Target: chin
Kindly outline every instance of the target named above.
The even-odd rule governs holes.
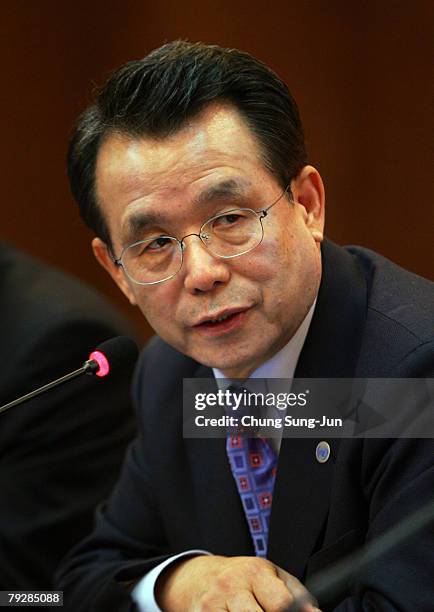
[[[228,370],[239,367],[237,363],[232,360],[228,363],[227,355],[218,355],[201,352],[192,351],[192,352],[187,354],[193,359],[204,366],[212,368],[216,368],[220,370]]]
[[[255,370],[257,366],[254,361],[253,356],[242,358],[236,360],[234,359],[228,360],[227,354],[221,358],[209,359],[207,365],[210,367],[216,368],[224,373],[229,378],[247,378],[251,372]],[[203,357],[201,362],[204,363]]]

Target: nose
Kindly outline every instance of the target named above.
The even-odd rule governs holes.
[[[222,285],[228,282],[230,278],[230,268],[227,260],[215,256],[206,248],[197,235],[190,235],[187,242],[184,241],[184,257],[183,264],[184,286],[187,291],[194,294],[210,291],[220,284]]]

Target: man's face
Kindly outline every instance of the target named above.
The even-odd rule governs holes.
[[[290,186],[296,203],[290,203],[286,195],[271,209],[263,221],[264,235],[262,243],[249,253],[230,259],[216,258],[195,235],[187,238],[183,266],[174,278],[157,285],[143,286],[133,283],[111,262],[104,244],[97,238],[93,244],[95,254],[133,304],[137,304],[157,334],[172,346],[203,364],[221,369],[229,377],[245,377],[284,346],[296,331],[315,299],[321,275],[319,244],[323,227],[324,194],[321,179],[312,167],[306,166]],[[245,207],[259,211],[277,199],[283,190],[264,165],[256,138],[236,110],[228,105],[213,104],[173,135],[159,140],[112,135],[103,142],[97,159],[96,180],[97,198],[109,227],[115,254],[118,258],[124,247],[145,237],[164,235],[179,238],[196,232],[207,219],[226,210]],[[228,315],[221,323],[210,321]]]

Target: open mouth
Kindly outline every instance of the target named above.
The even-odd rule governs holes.
[[[245,310],[226,313],[218,317],[206,320],[195,326],[196,329],[207,332],[215,332],[217,333],[230,331],[236,328],[241,322],[246,315],[247,309]]]
[[[229,313],[218,318],[212,319],[209,320],[201,324],[216,324],[229,319],[238,314],[240,313]]]

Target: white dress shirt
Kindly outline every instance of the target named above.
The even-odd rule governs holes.
[[[265,391],[272,391],[272,383],[267,379],[284,379],[288,380],[289,393],[291,384],[301,351],[305,341],[313,315],[316,303],[316,299],[308,313],[295,334],[285,346],[269,360],[261,365],[250,375],[249,379],[262,379],[259,384],[269,385]],[[164,569],[174,562],[183,557],[202,555],[212,555],[208,551],[198,550],[189,550],[173,556],[169,558],[154,568],[141,579],[130,594],[141,612],[162,612],[155,599],[155,585],[158,578]],[[213,367],[213,372],[219,388],[225,388],[232,383],[220,370]],[[280,433],[280,437],[268,439],[270,444],[278,454],[280,449],[282,429]],[[249,390],[256,383],[249,383]],[[260,390],[256,385],[255,392]]]

